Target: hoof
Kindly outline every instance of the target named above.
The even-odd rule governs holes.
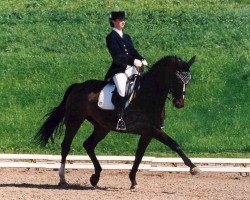
[[[98,182],[99,182],[99,177],[101,177],[95,174],[91,174],[93,175],[90,177],[90,182],[93,187],[96,187]]]
[[[138,188],[137,183],[136,182],[132,183],[132,184],[130,188],[130,190],[136,190],[134,189]]]
[[[68,183],[65,181],[61,181],[57,184],[59,185],[57,186],[64,187],[68,186]]]
[[[190,172],[192,175],[197,175],[201,173],[201,170],[197,167],[195,167],[191,169]]]

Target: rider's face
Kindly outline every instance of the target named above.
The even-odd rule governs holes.
[[[115,19],[117,20],[112,20],[113,23],[115,28],[119,30],[122,30],[124,28],[125,24],[125,20],[123,19]]]

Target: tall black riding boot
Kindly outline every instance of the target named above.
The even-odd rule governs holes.
[[[125,108],[126,101],[125,97],[118,96],[120,97],[118,98],[117,99],[117,103],[116,101],[115,109],[118,115],[118,121],[117,123],[116,130],[126,130],[126,125],[124,120],[123,119],[123,112]]]

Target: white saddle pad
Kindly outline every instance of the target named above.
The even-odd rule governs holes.
[[[112,102],[111,101],[114,89],[115,89],[115,85],[113,84],[107,84],[102,90],[100,93],[98,100],[98,105],[101,109],[108,110],[114,110],[114,106]],[[129,77],[135,74],[139,74],[134,66],[127,66],[127,68],[125,72],[128,77]],[[133,96],[132,94],[129,99],[126,103],[125,107],[127,107]],[[134,82],[131,82],[130,89],[133,89],[134,87]],[[128,89],[129,88],[125,89],[128,90]]]
[[[107,84],[102,90],[100,93],[98,100],[98,105],[101,109],[110,110],[114,110],[114,106],[112,102],[111,101],[112,95],[113,95],[112,91],[113,92],[115,88],[115,85],[111,84]]]
[[[114,106],[111,100],[112,98],[113,93],[112,92],[114,91],[115,87],[115,85],[111,84],[107,84],[101,91],[98,98],[98,105],[101,109],[108,110],[114,110]],[[130,101],[132,100],[133,96],[132,94],[126,103],[125,105],[125,109],[128,106]],[[132,85],[131,89],[133,89],[134,85],[134,81],[133,83],[131,83]]]

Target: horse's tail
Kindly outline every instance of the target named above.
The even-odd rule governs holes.
[[[41,127],[34,138],[36,143],[41,145],[44,146],[48,143],[48,142],[50,138],[53,143],[54,139],[54,135],[60,134],[62,132],[63,122],[65,111],[65,106],[69,95],[72,89],[77,83],[70,86],[69,86],[64,95],[63,99],[59,105],[51,110],[51,111],[44,116],[45,119],[46,117],[46,120]]]

